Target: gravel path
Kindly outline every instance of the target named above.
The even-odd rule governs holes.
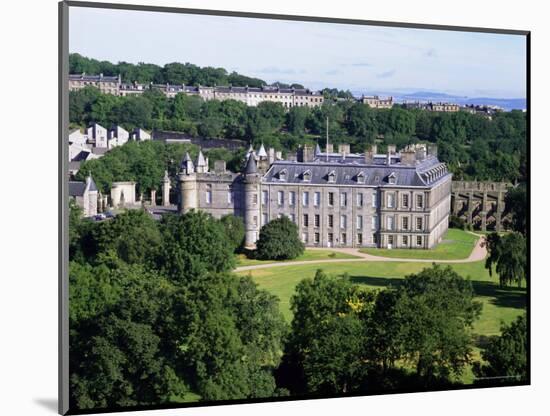
[[[376,262],[410,262],[433,263],[466,263],[479,261],[484,259],[487,254],[486,248],[484,244],[485,237],[474,234],[480,237],[477,241],[473,249],[468,258],[453,260],[426,259],[394,258],[381,257],[359,252],[358,248],[330,248],[329,250],[336,252],[343,253],[356,256],[356,258],[344,259],[311,260],[305,261],[278,262],[255,265],[238,267],[233,271],[237,272],[267,268],[289,266],[309,264],[313,263],[317,264],[330,263],[361,262],[369,261]],[[327,250],[327,248],[308,248],[308,250]]]

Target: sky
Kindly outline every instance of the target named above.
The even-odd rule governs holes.
[[[300,83],[313,90],[326,87],[365,92],[410,93],[420,91],[430,91],[470,97],[526,98],[526,36],[355,25],[328,23],[287,21],[230,17],[176,14],[168,13],[69,7],[69,50],[99,60],[154,63],[160,65],[172,62],[187,62],[202,66],[221,67],[270,82]]]

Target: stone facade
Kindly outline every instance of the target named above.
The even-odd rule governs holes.
[[[136,195],[135,182],[113,182],[110,195],[111,199],[111,203],[113,207],[118,208],[135,205],[136,203]]]
[[[82,208],[84,217],[88,217],[96,215],[98,213],[99,203],[98,205],[99,193],[97,187],[91,176],[88,176],[85,182],[69,181],[69,197],[75,200],[78,206]]]
[[[375,95],[373,96],[362,96],[360,100],[362,103],[367,105],[372,108],[382,109],[388,109],[393,107],[393,97],[381,98],[379,96]]]
[[[207,86],[190,86],[178,84],[123,84],[119,77],[106,77],[102,75],[70,74],[69,79],[69,91],[76,91],[89,85],[99,88],[101,92],[121,96],[138,95],[149,89],[156,89],[161,91],[169,98],[173,98],[180,93],[202,97],[204,101],[213,100],[226,100],[230,99],[242,102],[250,106],[255,106],[264,101],[281,103],[286,108],[299,106],[314,107],[321,106],[324,100],[322,92],[299,88],[283,88],[267,86],[259,87]]]
[[[452,185],[452,214],[465,220],[467,224],[470,224],[484,231],[491,229],[498,231],[502,230],[505,217],[505,208],[504,199],[508,190],[512,185],[508,183],[500,182],[455,181]]]
[[[88,75],[84,73],[80,74],[69,74],[69,91],[77,91],[88,86],[92,86],[98,88],[103,93],[117,95],[119,95],[119,91],[122,84],[120,75],[116,76],[104,76],[103,74],[95,75]]]
[[[179,196],[179,212],[184,213],[194,209],[208,212],[217,218],[232,213],[243,218],[246,231],[246,245],[253,246],[257,240],[261,227],[271,220],[285,215],[298,225],[300,236],[307,246],[339,247],[431,248],[440,242],[447,229],[450,210],[452,176],[438,159],[435,145],[427,149],[424,145],[409,147],[398,152],[390,145],[387,154],[378,154],[374,146],[363,154],[350,153],[348,145],[340,145],[338,154],[333,152],[330,146],[327,152],[307,147],[300,149],[294,160],[282,160],[271,148],[267,153],[263,146],[256,152],[249,150],[242,174],[229,172],[217,162],[215,172],[209,171],[207,162],[201,152],[195,164],[187,154],[182,162],[178,180]]]

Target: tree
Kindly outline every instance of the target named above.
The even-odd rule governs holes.
[[[527,279],[527,257],[525,237],[521,233],[514,232],[503,236],[496,233],[489,234],[486,238],[486,245],[488,253],[485,264],[485,268],[489,269],[489,273],[492,277],[493,269],[493,265],[495,265],[495,269],[499,276],[500,285],[504,286],[515,283],[519,286],[523,281]]]
[[[183,215],[165,215],[161,221],[162,238],[164,242],[159,259],[160,266],[167,276],[176,281],[192,279],[202,276],[210,271],[215,273],[229,271],[234,267],[235,261],[233,253],[233,246],[226,234],[222,223],[211,216],[201,211],[192,211]]]
[[[116,216],[112,220],[99,223],[91,232],[88,254],[92,252],[97,257],[103,254],[111,251],[116,254],[118,258],[130,264],[151,264],[156,263],[158,257],[162,246],[161,234],[158,228],[157,222],[152,218],[148,212],[141,210],[129,210]]]
[[[310,110],[306,107],[291,107],[286,116],[286,124],[290,133],[294,135],[302,136],[306,133],[305,128],[307,117]]]
[[[526,184],[521,184],[516,187],[509,189],[505,197],[505,202],[506,210],[512,214],[512,227],[514,231],[519,232],[526,236],[527,228],[527,222],[528,208],[526,190]]]
[[[352,285],[347,277],[330,277],[318,269],[313,279],[304,279],[297,285],[295,293],[291,299],[291,306],[293,317],[289,339],[286,346],[282,364],[278,373],[279,384],[290,390],[293,394],[318,393],[330,394],[357,391],[367,369],[364,345],[364,315],[368,314],[369,306],[372,302],[371,293],[360,290],[358,286]]]
[[[502,324],[501,331],[501,335],[490,340],[488,344],[483,350],[481,354],[484,362],[480,363],[474,363],[473,371],[477,378],[476,384],[506,384],[522,382],[526,382],[528,369],[527,362],[528,347],[527,324],[526,316],[520,316],[508,326]]]
[[[71,407],[82,409],[156,404],[169,402],[173,396],[181,396],[186,390],[185,383],[177,376],[168,358],[164,344],[169,344],[161,335],[159,328],[166,328],[175,287],[160,276],[137,265],[127,265],[111,255],[105,262],[92,267],[71,263],[69,275],[70,283],[70,363]]]
[[[245,235],[245,231],[243,219],[230,214],[222,217],[220,220],[221,223],[224,228],[225,233],[232,245],[234,251],[238,249],[243,246]]]
[[[285,216],[278,218],[266,224],[261,228],[259,238],[257,242],[257,254],[258,258],[265,259],[279,260],[292,259],[296,258],[304,252],[304,245],[299,238],[297,225]]]
[[[416,368],[417,376],[421,378],[425,386],[446,381],[453,375],[457,376],[461,374],[465,366],[471,362],[472,342],[471,332],[474,321],[480,316],[482,304],[474,300],[474,293],[471,283],[460,276],[449,266],[444,268],[435,264],[432,268],[427,268],[415,275],[408,275],[397,290],[397,299],[394,310],[395,318],[407,325],[401,325],[398,336],[402,357]]]

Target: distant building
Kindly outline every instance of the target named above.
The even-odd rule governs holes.
[[[408,109],[419,109],[428,111],[439,112],[458,112],[461,108],[458,104],[452,103],[446,103],[438,102],[440,103],[426,102],[420,102],[416,101],[414,102],[407,102],[403,103],[403,106]]]
[[[371,96],[365,96],[363,95],[360,100],[362,103],[367,105],[372,108],[381,109],[388,109],[393,107],[393,97],[389,97],[381,98],[377,95]]]
[[[98,88],[102,93],[116,95],[120,95],[119,93],[121,85],[121,79],[120,75],[116,76],[104,76],[103,74],[95,75],[88,75],[84,73],[80,74],[69,74],[69,91],[77,91],[88,86],[92,86]]]
[[[458,104],[452,103],[428,103],[428,109],[435,112],[457,112],[460,110],[460,106]]]
[[[151,140],[151,135],[146,131],[140,128],[136,128],[132,133],[131,136],[132,140],[139,141]]]
[[[109,148],[108,143],[109,134],[107,129],[97,123],[93,123],[88,127],[87,134],[88,140],[93,143],[94,147],[101,148]]]
[[[314,107],[321,106],[324,100],[322,92],[299,88],[282,88],[275,86],[253,87],[213,86],[190,86],[179,84],[139,84],[135,82],[130,84],[124,84],[120,81],[120,77],[106,77],[102,75],[70,74],[69,79],[69,91],[76,91],[89,85],[99,88],[101,92],[121,96],[138,95],[150,89],[160,90],[169,98],[173,98],[179,93],[200,97],[204,100],[225,100],[230,99],[242,102],[250,106],[255,106],[264,101],[281,103],[285,108],[300,107]]]
[[[130,138],[130,133],[120,126],[115,124],[108,132],[108,148],[111,148],[125,144]]]
[[[69,181],[69,197],[73,199],[77,204],[77,205],[83,209],[83,215],[86,217],[97,215],[98,209],[98,190],[96,185],[91,176],[88,176],[85,182]]]

